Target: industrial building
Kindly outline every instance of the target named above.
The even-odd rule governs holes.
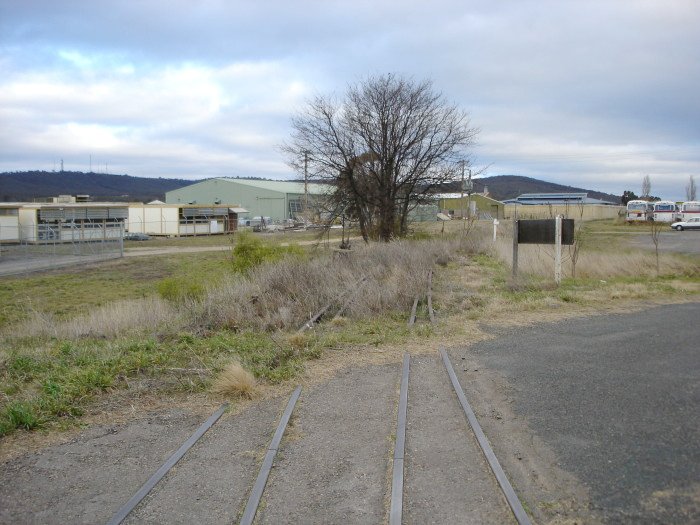
[[[167,192],[165,197],[167,204],[192,205],[219,205],[226,202],[236,202],[238,206],[247,210],[247,214],[241,214],[248,218],[257,217],[269,217],[273,222],[299,218],[305,209],[316,209],[330,189],[327,185],[282,181],[233,179],[234,178],[213,178]]]
[[[247,213],[246,209],[239,206],[228,205],[184,204],[168,204],[157,201],[149,204],[129,203],[127,231],[131,233],[141,233],[158,236],[178,236],[222,234],[231,233],[236,231],[239,215]]]
[[[435,195],[441,212],[452,217],[465,217],[469,216],[484,219],[499,219],[504,217],[504,203],[479,193],[469,195],[461,193],[445,193]]]
[[[3,203],[0,207],[0,240],[7,242],[21,242],[25,243],[94,241],[121,238],[128,215],[128,206],[123,203]]]
[[[520,195],[514,199],[503,200],[504,204],[531,205],[576,205],[580,204],[589,205],[618,205],[616,203],[588,197],[588,193],[529,193]]]

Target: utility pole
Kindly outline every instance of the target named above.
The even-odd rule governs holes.
[[[465,186],[465,162],[463,159],[461,162],[461,184],[460,186],[461,190],[460,197],[461,211],[461,215],[460,219],[464,221],[464,201],[463,201]]]
[[[307,213],[309,204],[308,201],[308,151],[304,151],[304,183],[305,201],[305,205],[304,212]]]

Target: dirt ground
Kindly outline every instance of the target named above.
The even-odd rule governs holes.
[[[415,347],[367,349],[361,356],[345,351],[329,352],[326,357],[312,363],[301,382],[305,388],[279,451],[258,515],[258,523],[377,523],[387,521],[401,362],[405,350],[414,356],[410,383],[404,502],[404,523],[507,523],[513,519],[478,449],[434,347]],[[33,451],[15,451],[0,469],[0,523],[105,523],[209,414],[193,403],[180,407],[158,407],[150,413],[119,417]],[[204,436],[126,520],[130,523],[229,523],[239,517],[291,388],[278,386],[252,402],[240,404]],[[550,450],[533,439],[526,426],[509,408],[508,385],[496,375],[482,372],[472,376],[463,388],[488,393],[473,400],[478,417],[498,415],[499,433],[507,435],[513,453],[525,459],[509,472],[521,497],[537,522],[569,523],[595,520],[588,511],[586,490],[558,468]],[[461,370],[482,369],[470,355],[452,352],[453,363]]]

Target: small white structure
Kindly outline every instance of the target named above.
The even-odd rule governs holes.
[[[2,203],[0,206],[0,242],[19,242],[20,238],[19,217],[19,209],[23,206],[19,203]]]
[[[238,206],[226,205],[202,205],[154,203],[149,204],[129,203],[127,229],[129,233],[143,233],[156,236],[176,236],[205,235],[231,233],[237,229],[238,215],[248,211]]]

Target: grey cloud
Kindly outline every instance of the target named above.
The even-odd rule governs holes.
[[[289,174],[275,147],[288,133],[288,118],[310,92],[342,92],[347,84],[369,74],[395,72],[421,79],[428,77],[448,97],[472,112],[473,123],[484,130],[482,145],[475,153],[480,162],[509,172],[540,176],[567,183],[570,178],[621,189],[648,170],[660,189],[666,180],[677,182],[700,170],[700,99],[695,92],[700,82],[700,31],[700,5],[694,0],[660,1],[507,1],[369,2],[137,1],[101,2],[32,0],[0,5],[0,87],[36,74],[96,95],[92,101],[76,95],[36,97],[25,102],[0,98],[0,116],[11,119],[20,134],[41,131],[42,125],[72,122],[130,128],[144,144],[132,143],[129,151],[117,152],[134,171],[173,173],[166,147],[187,152],[186,143],[210,161],[209,172],[232,170],[263,176],[283,176]],[[239,63],[281,63],[280,69],[241,79],[218,76],[211,82],[231,99],[198,124],[188,121],[188,105],[202,93],[164,95],[161,106],[150,100],[148,81],[169,68],[177,71],[188,64],[219,72]],[[14,136],[0,148],[2,153],[24,151],[12,167],[25,167],[42,152],[40,144],[31,148]],[[58,51],[77,52],[100,63],[84,70],[59,57]],[[99,82],[122,87],[130,96],[99,96]],[[293,81],[304,85],[302,96],[275,95]],[[522,144],[536,144],[538,151],[523,157]],[[132,76],[115,72],[121,64],[133,66]],[[178,166],[190,165],[181,154],[177,154]],[[106,103],[120,104],[119,112],[102,106]],[[148,144],[158,144],[158,152],[149,154]],[[186,117],[175,115],[181,105]],[[508,139],[491,141],[496,134]]]

